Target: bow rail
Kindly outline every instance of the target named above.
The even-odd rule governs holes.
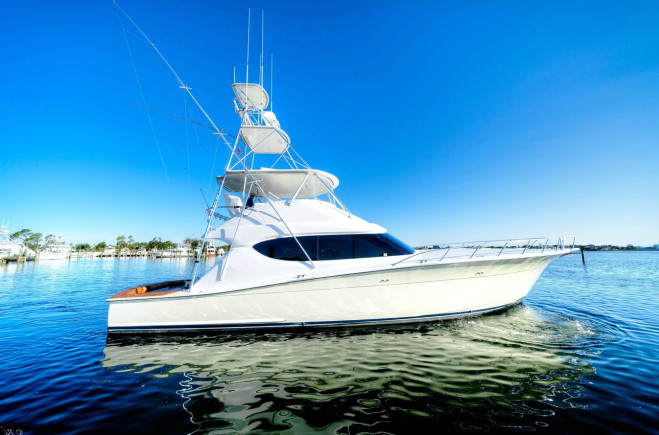
[[[574,236],[560,236],[555,244],[550,244],[550,239],[546,237],[536,237],[528,238],[462,242],[458,242],[438,244],[421,250],[393,264],[394,265],[410,261],[416,261],[420,263],[425,263],[431,261],[435,261],[440,262],[447,258],[463,258],[484,257],[508,255],[522,255],[532,252],[544,252],[548,249],[560,250],[567,249],[574,250],[576,239]]]

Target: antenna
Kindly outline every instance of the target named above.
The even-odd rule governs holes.
[[[271,77],[270,96],[270,110],[273,111],[274,111],[273,106],[273,55],[271,52]]]
[[[247,53],[246,74],[246,84],[249,83],[248,75],[249,71],[249,49],[250,31],[251,11],[248,7],[248,22],[247,43]]]
[[[260,66],[260,76],[259,83],[262,87],[263,85],[263,72],[264,54],[263,56],[264,50],[264,12],[262,9],[262,30],[261,45]]]

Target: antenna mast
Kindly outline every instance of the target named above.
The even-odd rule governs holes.
[[[249,78],[248,80],[249,72],[249,51],[250,31],[251,11],[252,10],[248,8],[248,22],[247,43],[247,53],[246,74],[246,83],[249,83]]]
[[[262,30],[261,45],[260,66],[260,76],[259,83],[262,87],[263,85],[263,75],[264,53],[264,12],[262,9]]]

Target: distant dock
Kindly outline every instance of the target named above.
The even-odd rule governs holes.
[[[4,257],[0,259],[0,264],[6,264],[10,262],[14,262],[21,263],[29,261],[34,261],[35,257],[29,257],[26,255],[20,255],[16,256],[10,256]]]

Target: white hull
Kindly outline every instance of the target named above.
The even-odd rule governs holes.
[[[154,296],[109,300],[108,330],[116,332],[146,332],[217,329],[222,330],[244,329],[318,327],[360,324],[381,324],[429,321],[476,315],[504,308],[519,302],[524,298],[547,265],[554,259],[570,251],[563,250],[549,253],[473,260],[387,268],[383,270],[309,279],[239,290],[200,294],[182,291],[164,296]]]
[[[65,260],[69,258],[70,256],[70,252],[48,252],[42,251],[44,252],[39,253],[38,259],[39,261],[60,260]]]

